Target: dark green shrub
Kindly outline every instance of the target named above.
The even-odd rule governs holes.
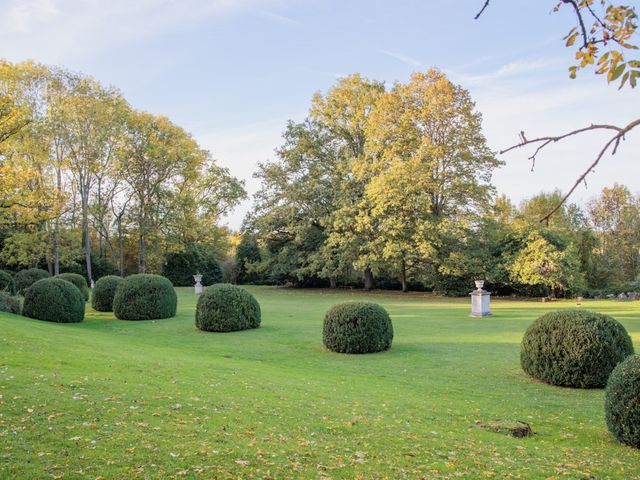
[[[584,388],[597,388],[605,386],[609,375],[616,365],[633,352],[632,341],[625,329],[621,324],[609,316],[584,310],[572,310],[566,311],[550,312],[538,318],[525,332],[521,345],[521,366],[526,373],[542,381],[553,385]]]
[[[640,449],[640,355],[632,355],[622,362],[618,364],[609,377],[605,395],[605,417],[609,431],[621,442]]]
[[[198,299],[195,318],[197,328],[207,331],[224,332],[235,331],[255,328],[259,327],[261,320],[261,312],[259,304],[253,295],[243,288],[229,284],[216,284],[205,289]]]
[[[0,292],[5,292],[11,294],[11,295],[15,294],[15,282],[13,276],[8,272],[4,270],[0,270]]]
[[[26,290],[36,282],[42,279],[49,278],[50,274],[45,270],[34,268],[23,270],[16,273],[15,278],[14,276],[16,290],[19,295],[24,295]]]
[[[113,310],[116,317],[123,320],[144,320],[170,318],[176,315],[177,307],[177,297],[174,287],[168,279],[159,275],[143,274],[137,274],[127,277],[117,286],[113,302]]]
[[[195,282],[192,275],[199,273],[203,275],[202,282],[203,285],[212,285],[221,282],[223,277],[222,269],[213,254],[205,249],[197,246],[190,246],[185,251],[167,254],[163,270],[163,274],[176,286],[194,286]]]
[[[90,293],[87,282],[84,276],[76,273],[63,273],[56,276],[56,277],[69,282],[75,285],[81,292],[86,301],[90,300],[89,299]]]
[[[20,297],[14,296],[5,291],[0,291],[0,311],[7,312],[20,315],[21,311],[21,306]]]
[[[23,315],[32,318],[61,323],[69,323],[80,322],[84,319],[85,303],[83,295],[75,285],[59,278],[45,278],[34,283],[31,287],[26,290],[25,295],[23,309]]]
[[[393,329],[391,320],[385,309],[378,304],[363,302],[349,302],[335,305],[328,310],[325,316],[323,328],[323,343],[330,350],[341,353],[369,353],[387,350],[391,347],[393,336]]]
[[[100,278],[96,283],[91,298],[93,310],[104,312],[113,311],[113,303],[116,290],[118,285],[123,281],[123,277],[109,275]]]

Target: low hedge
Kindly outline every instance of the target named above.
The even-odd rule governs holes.
[[[76,273],[63,273],[56,276],[56,277],[69,282],[75,285],[81,292],[86,301],[89,301],[90,292],[87,281],[84,276]]]
[[[632,355],[622,362],[618,364],[611,374],[607,384],[605,396],[605,416],[608,429],[620,442],[640,449],[640,355]]]
[[[385,309],[378,304],[363,302],[348,302],[335,305],[328,310],[325,316],[323,327],[323,344],[331,351],[342,353],[370,353],[388,350],[391,346],[393,338],[393,328],[391,320]]]
[[[48,271],[36,268],[31,268],[17,272],[14,278],[15,282],[15,287],[18,294],[24,295],[27,289],[36,282],[42,279],[48,278],[51,276]]]
[[[605,386],[608,378],[615,366],[633,352],[632,341],[624,327],[610,316],[584,310],[568,310],[548,313],[538,318],[525,332],[521,345],[521,365],[524,371],[531,376],[552,385],[582,388],[599,388]]]
[[[259,327],[261,322],[261,309],[255,297],[245,289],[231,284],[217,284],[204,289],[197,302],[195,320],[197,328],[204,331],[225,332],[244,330]]]
[[[78,288],[74,284],[59,278],[45,278],[34,283],[31,287],[26,290],[25,294],[23,310],[23,315],[31,318],[61,323],[71,323],[80,322],[84,319],[85,305],[84,297]]]
[[[96,282],[91,296],[92,306],[95,311],[106,312],[113,311],[113,303],[116,290],[118,286],[123,280],[123,278],[118,276],[109,275],[100,278]]]
[[[21,311],[21,304],[20,297],[12,295],[5,291],[0,291],[0,311],[5,312],[16,314],[20,315]]]
[[[13,296],[16,292],[15,286],[15,282],[13,276],[8,272],[4,270],[0,270],[0,292],[5,292]]]
[[[146,274],[137,274],[124,278],[116,288],[113,303],[113,310],[116,318],[124,320],[144,320],[170,318],[176,315],[177,307],[177,295],[171,282],[166,278],[158,275]]]

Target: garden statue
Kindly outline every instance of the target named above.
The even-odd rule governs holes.
[[[483,289],[484,284],[484,280],[476,280],[475,283],[477,289],[470,293],[472,308],[470,317],[487,317],[492,316],[490,309],[490,296],[491,294]]]
[[[195,284],[195,294],[201,294],[203,289],[203,287],[201,283],[202,278],[202,274],[194,274],[193,277],[196,283]]]

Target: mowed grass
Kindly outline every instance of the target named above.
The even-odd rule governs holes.
[[[89,309],[83,324],[53,324],[0,313],[0,479],[13,478],[124,478],[366,478],[640,478],[640,451],[620,445],[607,433],[603,412],[603,390],[575,390],[544,385],[527,377],[519,368],[519,342],[527,326],[543,312],[560,308],[576,308],[574,302],[549,303],[493,300],[493,319],[469,318],[468,299],[442,299],[420,294],[304,291],[249,286],[263,308],[262,326],[257,330],[220,334],[199,332],[194,325],[195,296],[190,289],[179,289],[178,317],[159,321],[126,322]],[[330,353],[322,345],[322,319],[328,306],[346,300],[370,300],[382,304],[391,314],[395,331],[394,345],[389,352],[359,356]],[[582,307],[611,314],[625,325],[640,351],[640,302],[584,301]],[[521,420],[531,424],[536,436],[520,439],[478,428],[476,421]]]

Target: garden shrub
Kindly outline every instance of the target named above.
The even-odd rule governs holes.
[[[185,251],[167,254],[163,270],[163,274],[176,286],[193,286],[195,283],[193,275],[198,273],[203,275],[201,283],[206,286],[215,284],[221,282],[223,278],[223,272],[221,267],[213,254],[197,246],[190,246]]]
[[[12,295],[15,294],[15,282],[13,276],[8,272],[4,270],[0,270],[0,292],[4,292],[8,293]]]
[[[87,282],[84,276],[76,273],[63,273],[56,276],[56,277],[69,282],[75,285],[81,292],[86,301],[90,300],[89,299],[90,293]]]
[[[0,311],[12,313],[20,315],[21,311],[21,306],[20,297],[11,295],[11,294],[5,291],[0,291]]]
[[[610,316],[583,310],[549,312],[538,318],[525,332],[521,345],[521,366],[527,374],[542,381],[553,385],[583,388],[597,388],[605,386],[608,378],[615,366],[633,352],[632,341],[624,327]]]
[[[14,278],[15,282],[15,287],[18,294],[24,295],[26,290],[36,282],[42,279],[49,278],[50,274],[45,270],[40,269],[36,268],[29,268],[31,269],[22,270],[17,272]]]
[[[113,310],[116,318],[124,320],[144,320],[170,318],[176,315],[177,307],[177,295],[171,282],[166,278],[158,275],[146,274],[136,274],[123,279],[116,289],[113,302]]]
[[[123,280],[123,278],[118,276],[108,275],[98,279],[93,290],[91,300],[93,309],[97,311],[104,312],[113,311],[113,303],[115,294],[117,287]]]
[[[640,449],[640,355],[632,355],[622,362],[618,364],[611,374],[607,384],[605,396],[605,417],[609,431],[622,443],[635,447]]]
[[[393,329],[391,320],[385,309],[378,304],[363,302],[348,302],[335,305],[328,310],[325,316],[323,328],[323,343],[330,350],[341,353],[369,353],[387,350],[391,347],[393,336]]]
[[[261,312],[259,304],[253,295],[243,288],[229,284],[218,284],[205,288],[198,299],[195,318],[197,328],[204,331],[225,332],[244,330],[259,327],[261,322]]]
[[[23,309],[23,315],[32,318],[54,322],[63,323],[69,323],[80,322],[84,319],[85,305],[85,301],[83,295],[79,289],[72,283],[56,277],[42,279],[34,283],[31,287],[26,290],[25,295]]]

